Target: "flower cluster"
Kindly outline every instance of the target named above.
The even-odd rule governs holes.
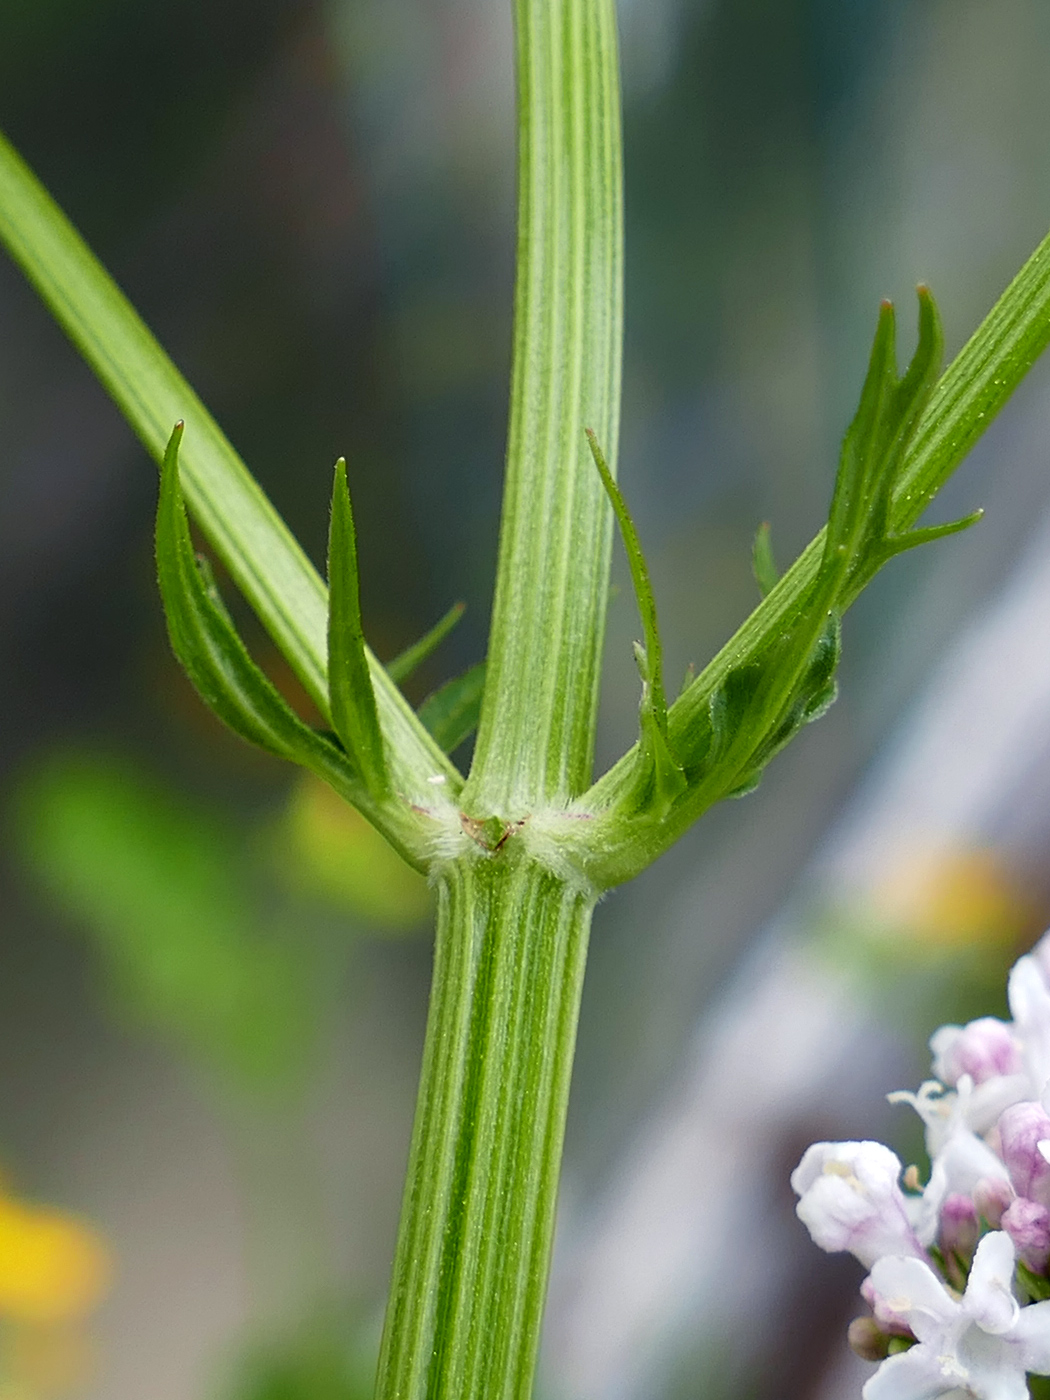
[[[1011,970],[1008,987],[1011,1023],[987,1017],[962,1026],[942,1026],[931,1039],[934,1076],[916,1092],[893,1094],[890,1100],[909,1103],[923,1119],[931,1170],[924,1188],[914,1166],[904,1172],[896,1154],[877,1142],[817,1143],[808,1149],[792,1176],[798,1214],[817,1244],[829,1251],[851,1251],[870,1272],[860,1289],[872,1312],[851,1324],[849,1341],[862,1357],[882,1363],[863,1389],[864,1400],[933,1400],[942,1396],[983,1400],[1028,1400],[1027,1374],[1050,1374],[1050,933]]]

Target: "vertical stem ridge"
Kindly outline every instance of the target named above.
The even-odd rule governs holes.
[[[615,463],[618,433],[622,316],[622,195],[618,72],[614,0],[516,0],[519,114],[519,226],[512,391],[500,552],[489,649],[487,684],[473,767],[463,801],[469,811],[513,817],[578,794],[590,780],[611,540],[611,517],[582,433],[591,426]]]
[[[535,1368],[555,1216],[557,1184],[592,901],[515,853],[456,860],[442,875],[435,973],[417,1117],[377,1389],[377,1400],[529,1400]]]

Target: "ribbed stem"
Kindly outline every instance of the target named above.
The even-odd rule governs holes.
[[[618,64],[613,0],[516,0],[519,131],[519,212],[512,393],[499,559],[484,704],[464,807],[476,815],[518,817],[581,791],[590,780],[609,567],[611,515],[583,433],[593,428],[610,463],[615,465],[618,433],[622,318],[622,192]]]
[[[460,857],[445,870],[439,885],[439,919],[433,985],[417,1114],[376,1393],[377,1400],[527,1400],[531,1394],[547,1279],[566,1109],[592,901],[517,853]]]

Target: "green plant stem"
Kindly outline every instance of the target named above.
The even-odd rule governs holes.
[[[622,191],[618,63],[613,0],[518,0],[515,6],[519,124],[519,215],[511,406],[497,579],[489,644],[486,687],[473,766],[462,800],[471,815],[515,817],[578,794],[590,780],[608,585],[612,515],[586,445],[584,428],[595,430],[614,471],[618,436],[622,324]]]
[[[608,584],[612,515],[583,430],[595,429],[614,463],[618,431],[622,317],[622,194],[618,69],[614,0],[515,0],[519,127],[519,221],[512,392],[499,556],[485,690],[473,767],[459,802],[466,817],[462,853],[434,871],[441,895],[438,940],[422,1080],[378,1381],[377,1400],[526,1400],[531,1395],[552,1240],[564,1124],[593,895],[583,881],[564,880],[534,859],[522,823],[569,800],[590,782]]]
[[[436,958],[421,1085],[376,1395],[381,1400],[525,1400],[531,1395],[547,1277],[567,1100],[593,900],[533,863],[509,844],[495,855],[467,854],[450,863],[440,877]]]

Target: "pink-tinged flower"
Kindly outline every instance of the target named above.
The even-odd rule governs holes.
[[[998,1128],[1002,1158],[1008,1170],[1011,1182],[1017,1194],[1044,1205],[1050,1205],[1050,1162],[1040,1149],[1040,1144],[1045,1143],[1050,1147],[1050,1118],[1041,1104],[1029,1101],[1017,1104],[1006,1110],[999,1119]]]
[[[1025,1069],[1021,1043],[1007,1024],[995,1018],[985,1017],[971,1022],[964,1027],[949,1025],[943,1026],[931,1036],[930,1047],[934,1057],[933,1072],[944,1084],[954,1087],[965,1073],[969,1075],[976,1087],[993,1078],[1019,1074]]]
[[[895,1310],[894,1305],[896,1300],[882,1297],[876,1293],[870,1273],[860,1286],[860,1293],[872,1310],[874,1322],[880,1331],[887,1336],[901,1336],[912,1337],[906,1309],[902,1311]]]
[[[871,1273],[872,1289],[891,1314],[905,1319],[918,1344],[886,1359],[863,1388],[864,1400],[934,1400],[943,1396],[970,1396],[980,1400],[1028,1400],[1027,1373],[1050,1374],[1050,1301],[1020,1308],[1012,1292],[1015,1255],[1013,1243],[1005,1232],[986,1234],[977,1249],[964,1296],[959,1301],[949,1293],[927,1264],[916,1258],[885,1258],[875,1263]]]
[[[819,1143],[809,1147],[790,1180],[800,1199],[796,1207],[798,1216],[808,1228],[815,1243],[829,1252],[850,1251],[868,1268],[885,1255],[912,1255],[923,1259],[924,1253],[909,1220],[905,1199],[899,1185],[901,1162],[891,1150],[878,1142]]]
[[[947,1196],[941,1209],[939,1227],[938,1242],[945,1255],[954,1254],[968,1260],[976,1247],[980,1234],[977,1212],[969,1195],[953,1193]]]
[[[983,1177],[976,1183],[972,1195],[973,1202],[979,1218],[995,1229],[999,1228],[1002,1216],[1015,1198],[1013,1190],[1006,1178],[998,1177]]]
[[[1017,1198],[1004,1212],[1001,1218],[1001,1226],[1014,1242],[1018,1255],[1029,1268],[1040,1274],[1044,1272],[1050,1257],[1050,1209],[1026,1198]]]

